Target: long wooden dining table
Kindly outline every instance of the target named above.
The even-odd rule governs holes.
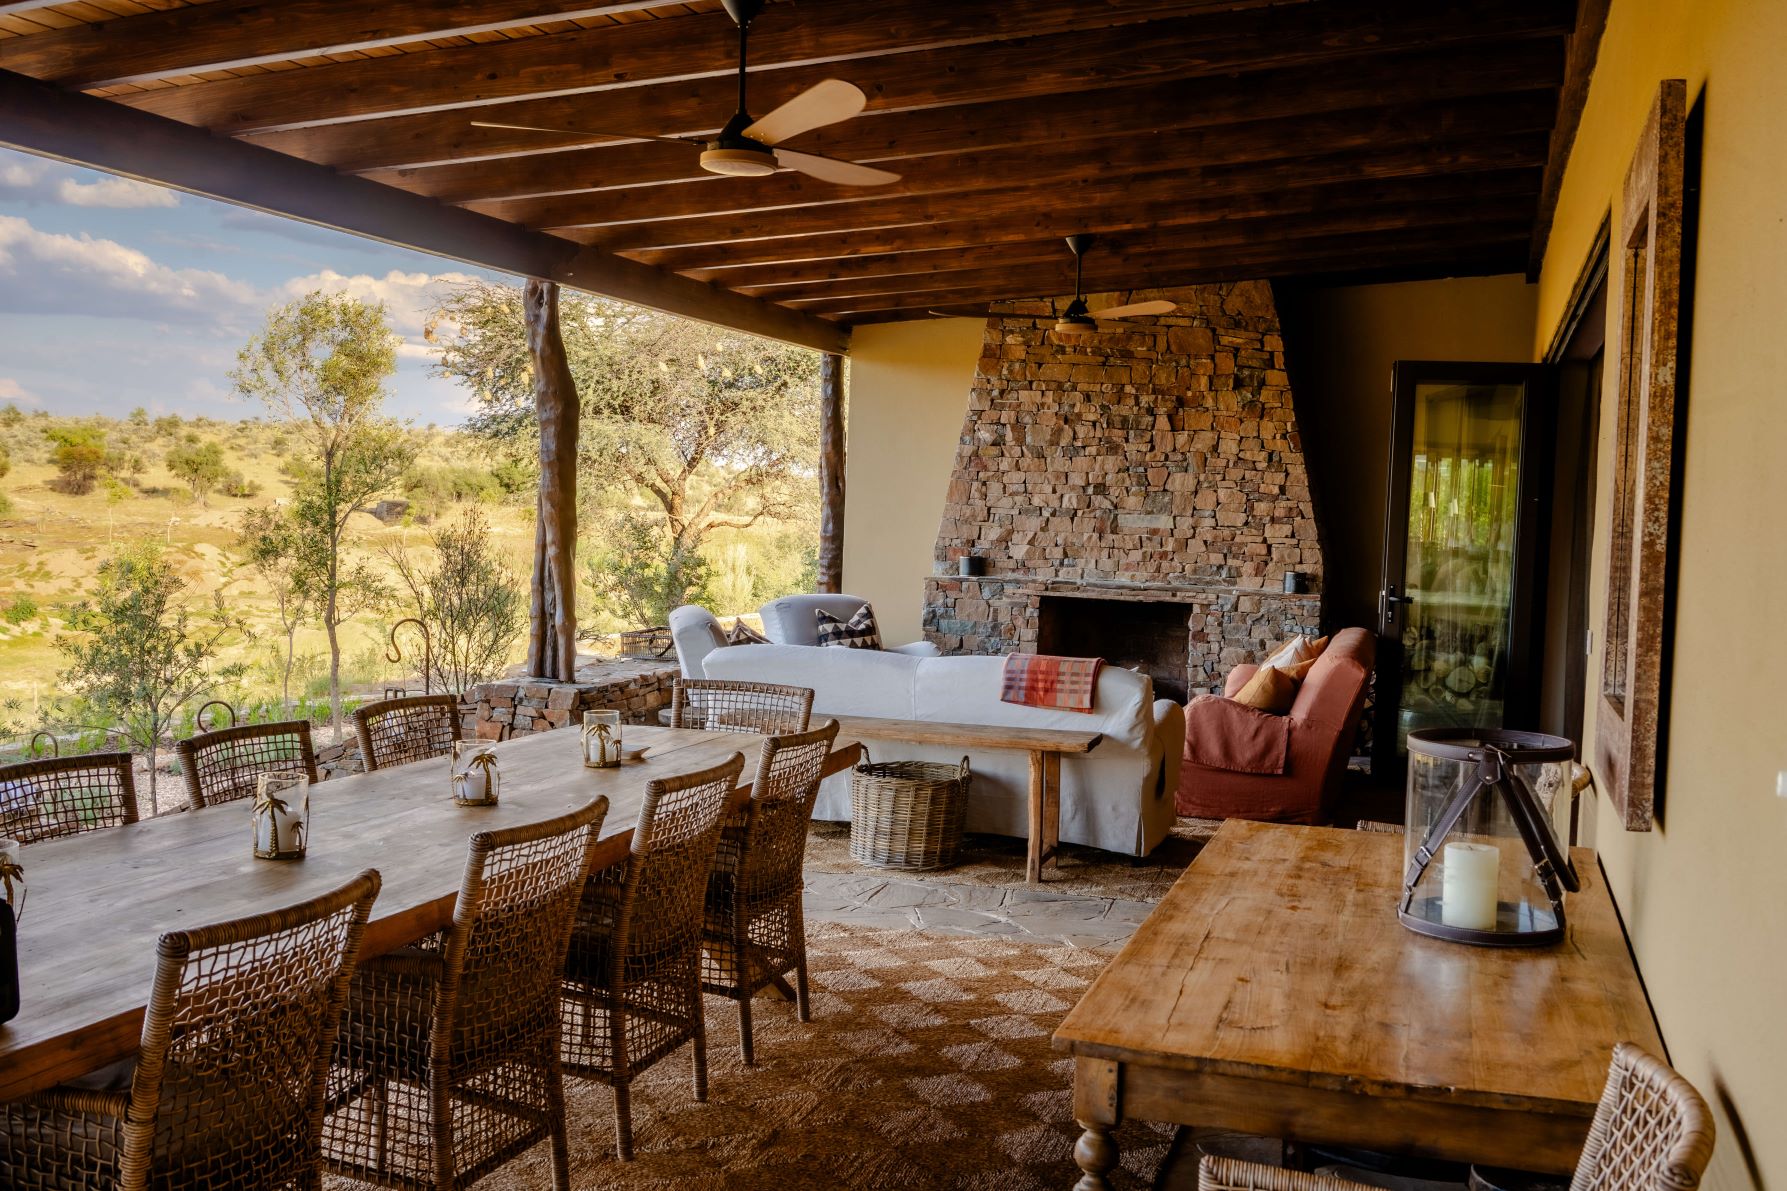
[[[0,1100],[14,1099],[127,1057],[137,1049],[160,934],[288,906],[340,885],[367,868],[379,869],[383,883],[365,937],[363,955],[385,953],[450,924],[472,833],[551,818],[606,794],[610,802],[597,865],[618,862],[627,852],[649,780],[713,766],[742,751],[746,762],[736,803],[748,798],[762,736],[628,725],[625,743],[648,748],[645,758],[611,769],[583,767],[578,731],[552,731],[494,744],[500,776],[500,801],[493,807],[458,807],[450,801],[449,762],[443,758],[322,782],[312,788],[309,854],[294,862],[253,858],[250,802],[240,801],[28,846],[22,860],[28,895],[18,927],[21,1013],[0,1029]],[[838,739],[824,769],[828,776],[853,764],[861,748],[854,739]]]

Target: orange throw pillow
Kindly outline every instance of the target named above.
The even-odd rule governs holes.
[[[1281,715],[1288,713],[1294,704],[1298,684],[1290,675],[1274,667],[1261,667],[1234,697],[1234,701],[1267,713]]]

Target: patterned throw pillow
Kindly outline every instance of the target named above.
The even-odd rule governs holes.
[[[753,644],[765,644],[770,643],[769,639],[742,620],[738,620],[731,629],[726,632],[726,643],[730,646]]]
[[[865,603],[848,621],[844,621],[822,610],[816,610],[816,633],[818,645],[879,650],[882,645],[872,607]]]

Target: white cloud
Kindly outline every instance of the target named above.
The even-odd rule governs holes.
[[[55,313],[142,319],[162,323],[207,323],[222,326],[244,313],[257,310],[262,301],[253,286],[210,270],[172,268],[112,240],[42,232],[20,217],[0,216],[0,281],[0,310],[32,314]]]
[[[16,380],[9,377],[0,377],[0,401],[31,406],[37,406],[42,404],[41,398],[27,389]]]
[[[62,179],[57,185],[56,192],[61,201],[70,206],[102,208],[172,207],[178,205],[177,193],[165,188],[121,177],[107,177],[91,183],[84,183],[72,178]]]
[[[177,193],[162,187],[46,161],[13,160],[0,164],[0,196],[28,203],[116,209],[177,206],[180,199]]]
[[[392,270],[380,278],[367,274],[345,275],[326,269],[320,272],[292,278],[279,288],[288,300],[314,291],[348,294],[365,302],[383,303],[394,330],[408,341],[420,341],[428,318],[428,309],[450,284],[473,280],[470,274],[451,272],[435,274]]]

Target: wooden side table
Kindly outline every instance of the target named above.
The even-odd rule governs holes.
[[[1026,728],[836,715],[841,734],[857,740],[880,740],[965,749],[1026,751],[1029,755],[1029,775],[1026,870],[1027,884],[1041,884],[1043,866],[1055,858],[1059,845],[1060,757],[1064,754],[1087,754],[1103,740],[1101,732]]]

